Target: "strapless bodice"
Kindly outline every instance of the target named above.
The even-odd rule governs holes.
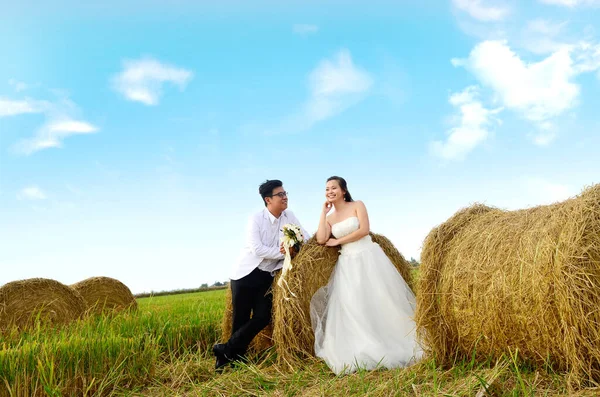
[[[359,222],[358,217],[354,216],[332,225],[332,233],[336,239],[342,238],[359,229]],[[341,247],[340,254],[351,254],[360,252],[371,247],[373,243],[370,234],[356,241],[344,244]]]

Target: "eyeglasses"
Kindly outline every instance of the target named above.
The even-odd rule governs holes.
[[[267,196],[270,197],[277,196],[283,199],[285,197],[287,197],[289,192],[285,191],[281,192],[280,192],[276,194],[271,194],[273,195]]]

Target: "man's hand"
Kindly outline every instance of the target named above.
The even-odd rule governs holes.
[[[289,250],[291,258],[294,258],[297,254],[298,253],[294,247],[293,246],[289,248]],[[283,243],[281,243],[280,246],[280,252],[283,254],[285,254],[285,250],[283,246]]]

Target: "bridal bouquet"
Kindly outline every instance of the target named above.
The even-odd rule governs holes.
[[[299,226],[294,224],[285,224],[282,229],[283,235],[280,239],[285,251],[285,256],[281,274],[278,281],[278,286],[283,288],[283,283],[285,283],[288,290],[295,298],[296,296],[289,289],[285,280],[285,276],[288,271],[292,269],[290,249],[293,247],[297,253],[304,241],[304,237]]]

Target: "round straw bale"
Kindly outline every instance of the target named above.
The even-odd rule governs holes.
[[[339,256],[339,249],[318,244],[314,236],[306,242],[292,262],[293,268],[286,275],[286,280],[289,290],[283,290],[275,285],[274,290],[274,330],[273,338],[275,342],[279,360],[285,362],[292,362],[297,358],[309,357],[314,355],[314,336],[311,323],[310,312],[310,301],[315,292],[327,283]],[[296,297],[292,296],[288,291],[292,291]]]
[[[124,284],[118,280],[108,277],[92,277],[71,285],[71,288],[78,292],[83,298],[85,302],[87,312],[96,314],[119,311],[127,309],[137,309],[137,303],[129,288]]]
[[[35,324],[37,319],[44,323],[57,324],[65,324],[81,317],[85,310],[85,304],[80,294],[61,283],[52,279],[35,278],[10,282],[0,288],[0,329],[6,330],[15,326],[21,330]]]
[[[556,204],[515,211],[505,211],[477,205],[460,211],[446,222],[431,231],[424,242],[418,289],[416,318],[418,331],[426,346],[438,361],[451,365],[455,360],[470,359],[473,354],[480,360],[518,353],[519,358],[535,364],[548,364],[560,371],[568,371],[573,380],[593,379],[600,380],[600,249],[600,184],[583,191],[579,196]]]
[[[431,230],[425,241],[421,256],[421,263],[419,269],[419,279],[416,317],[424,326],[418,327],[418,331],[426,338],[427,346],[439,346],[438,350],[446,345],[432,341],[442,340],[447,337],[445,328],[430,326],[434,324],[439,315],[439,299],[435,298],[438,294],[438,283],[434,282],[444,271],[445,258],[452,241],[459,233],[466,226],[476,218],[489,212],[498,210],[475,202],[472,206],[460,210],[445,222]],[[444,357],[446,352],[435,351]]]

